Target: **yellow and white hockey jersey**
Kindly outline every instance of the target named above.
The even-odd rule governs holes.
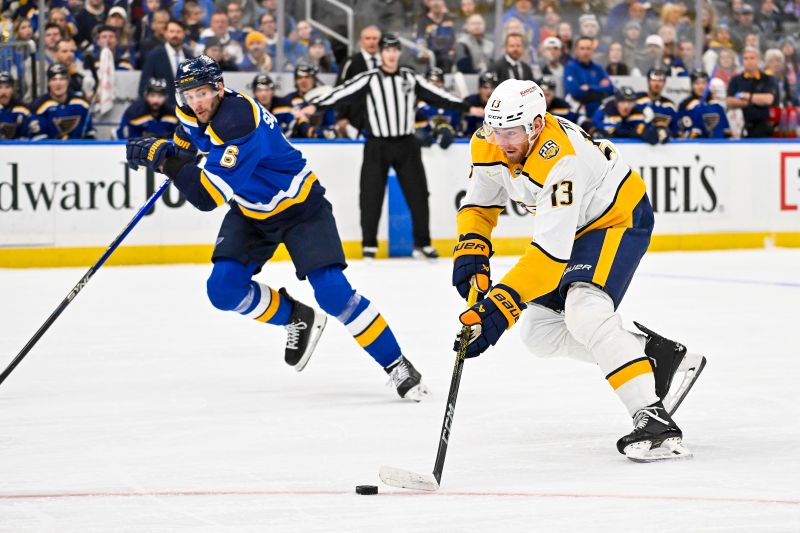
[[[544,130],[535,142],[529,156],[520,164],[511,164],[499,146],[487,142],[480,129],[472,136],[471,143],[472,170],[468,189],[457,215],[458,234],[477,233],[489,239],[509,198],[534,214],[532,241],[526,252],[500,282],[516,290],[524,301],[530,301],[556,289],[571,254],[574,240],[592,230],[614,227],[632,227],[632,212],[647,191],[640,176],[621,160],[612,144],[607,141],[593,141],[580,127],[565,119],[546,113]]]

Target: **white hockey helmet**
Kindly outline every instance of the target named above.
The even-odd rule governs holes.
[[[533,121],[538,116],[544,118],[547,106],[545,96],[540,86],[533,81],[510,79],[504,81],[496,87],[489,98],[484,110],[484,121],[483,132],[488,142],[494,142],[494,131],[522,126],[529,139],[533,131]]]

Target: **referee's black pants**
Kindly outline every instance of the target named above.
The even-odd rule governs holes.
[[[413,134],[394,138],[383,138],[371,137],[366,140],[360,180],[360,206],[361,212],[362,246],[377,247],[377,233],[387,182],[389,166],[394,168],[411,214],[413,230],[414,247],[430,246],[428,192],[426,176],[421,156],[421,145]]]

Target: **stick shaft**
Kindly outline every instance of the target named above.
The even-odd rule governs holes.
[[[167,189],[171,181],[168,177],[140,209],[133,218],[109,246],[95,264],[90,267],[86,273],[45,321],[18,354],[0,375],[0,384],[2,384],[40,339],[77,295],[87,284],[96,271],[102,266],[141,219],[153,206],[158,199]]]
[[[433,475],[438,483],[440,483],[445,459],[449,442],[451,430],[455,409],[463,368],[467,347],[469,343],[470,331],[469,326],[464,326],[461,332],[459,348],[457,354],[447,401],[447,405],[442,425],[435,463],[433,471]],[[473,306],[477,302],[478,291],[471,285],[468,297],[468,307]]]

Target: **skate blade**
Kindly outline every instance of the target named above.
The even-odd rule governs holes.
[[[649,441],[643,441],[629,445],[624,450],[625,456],[632,461],[640,463],[645,463],[678,459],[687,459],[693,456],[692,452],[683,445],[681,437],[675,437],[664,440],[659,447],[651,448],[653,442]]]
[[[395,487],[416,490],[435,491],[439,489],[439,484],[432,474],[421,474],[397,468],[386,466],[381,466],[379,470],[379,477],[383,483]]]
[[[307,348],[305,352],[294,367],[294,369],[298,372],[302,371],[305,367],[310,359],[325,327],[327,322],[327,314],[315,310],[315,315],[314,324]]]
[[[664,406],[671,417],[674,414],[700,375],[706,364],[706,358],[700,354],[692,353],[687,353],[684,357],[677,370],[675,376],[681,379],[677,384],[675,379],[663,401]]]
[[[430,391],[424,383],[420,382],[419,384],[413,387],[407,391],[403,399],[410,400],[415,402],[419,402],[431,396]]]

